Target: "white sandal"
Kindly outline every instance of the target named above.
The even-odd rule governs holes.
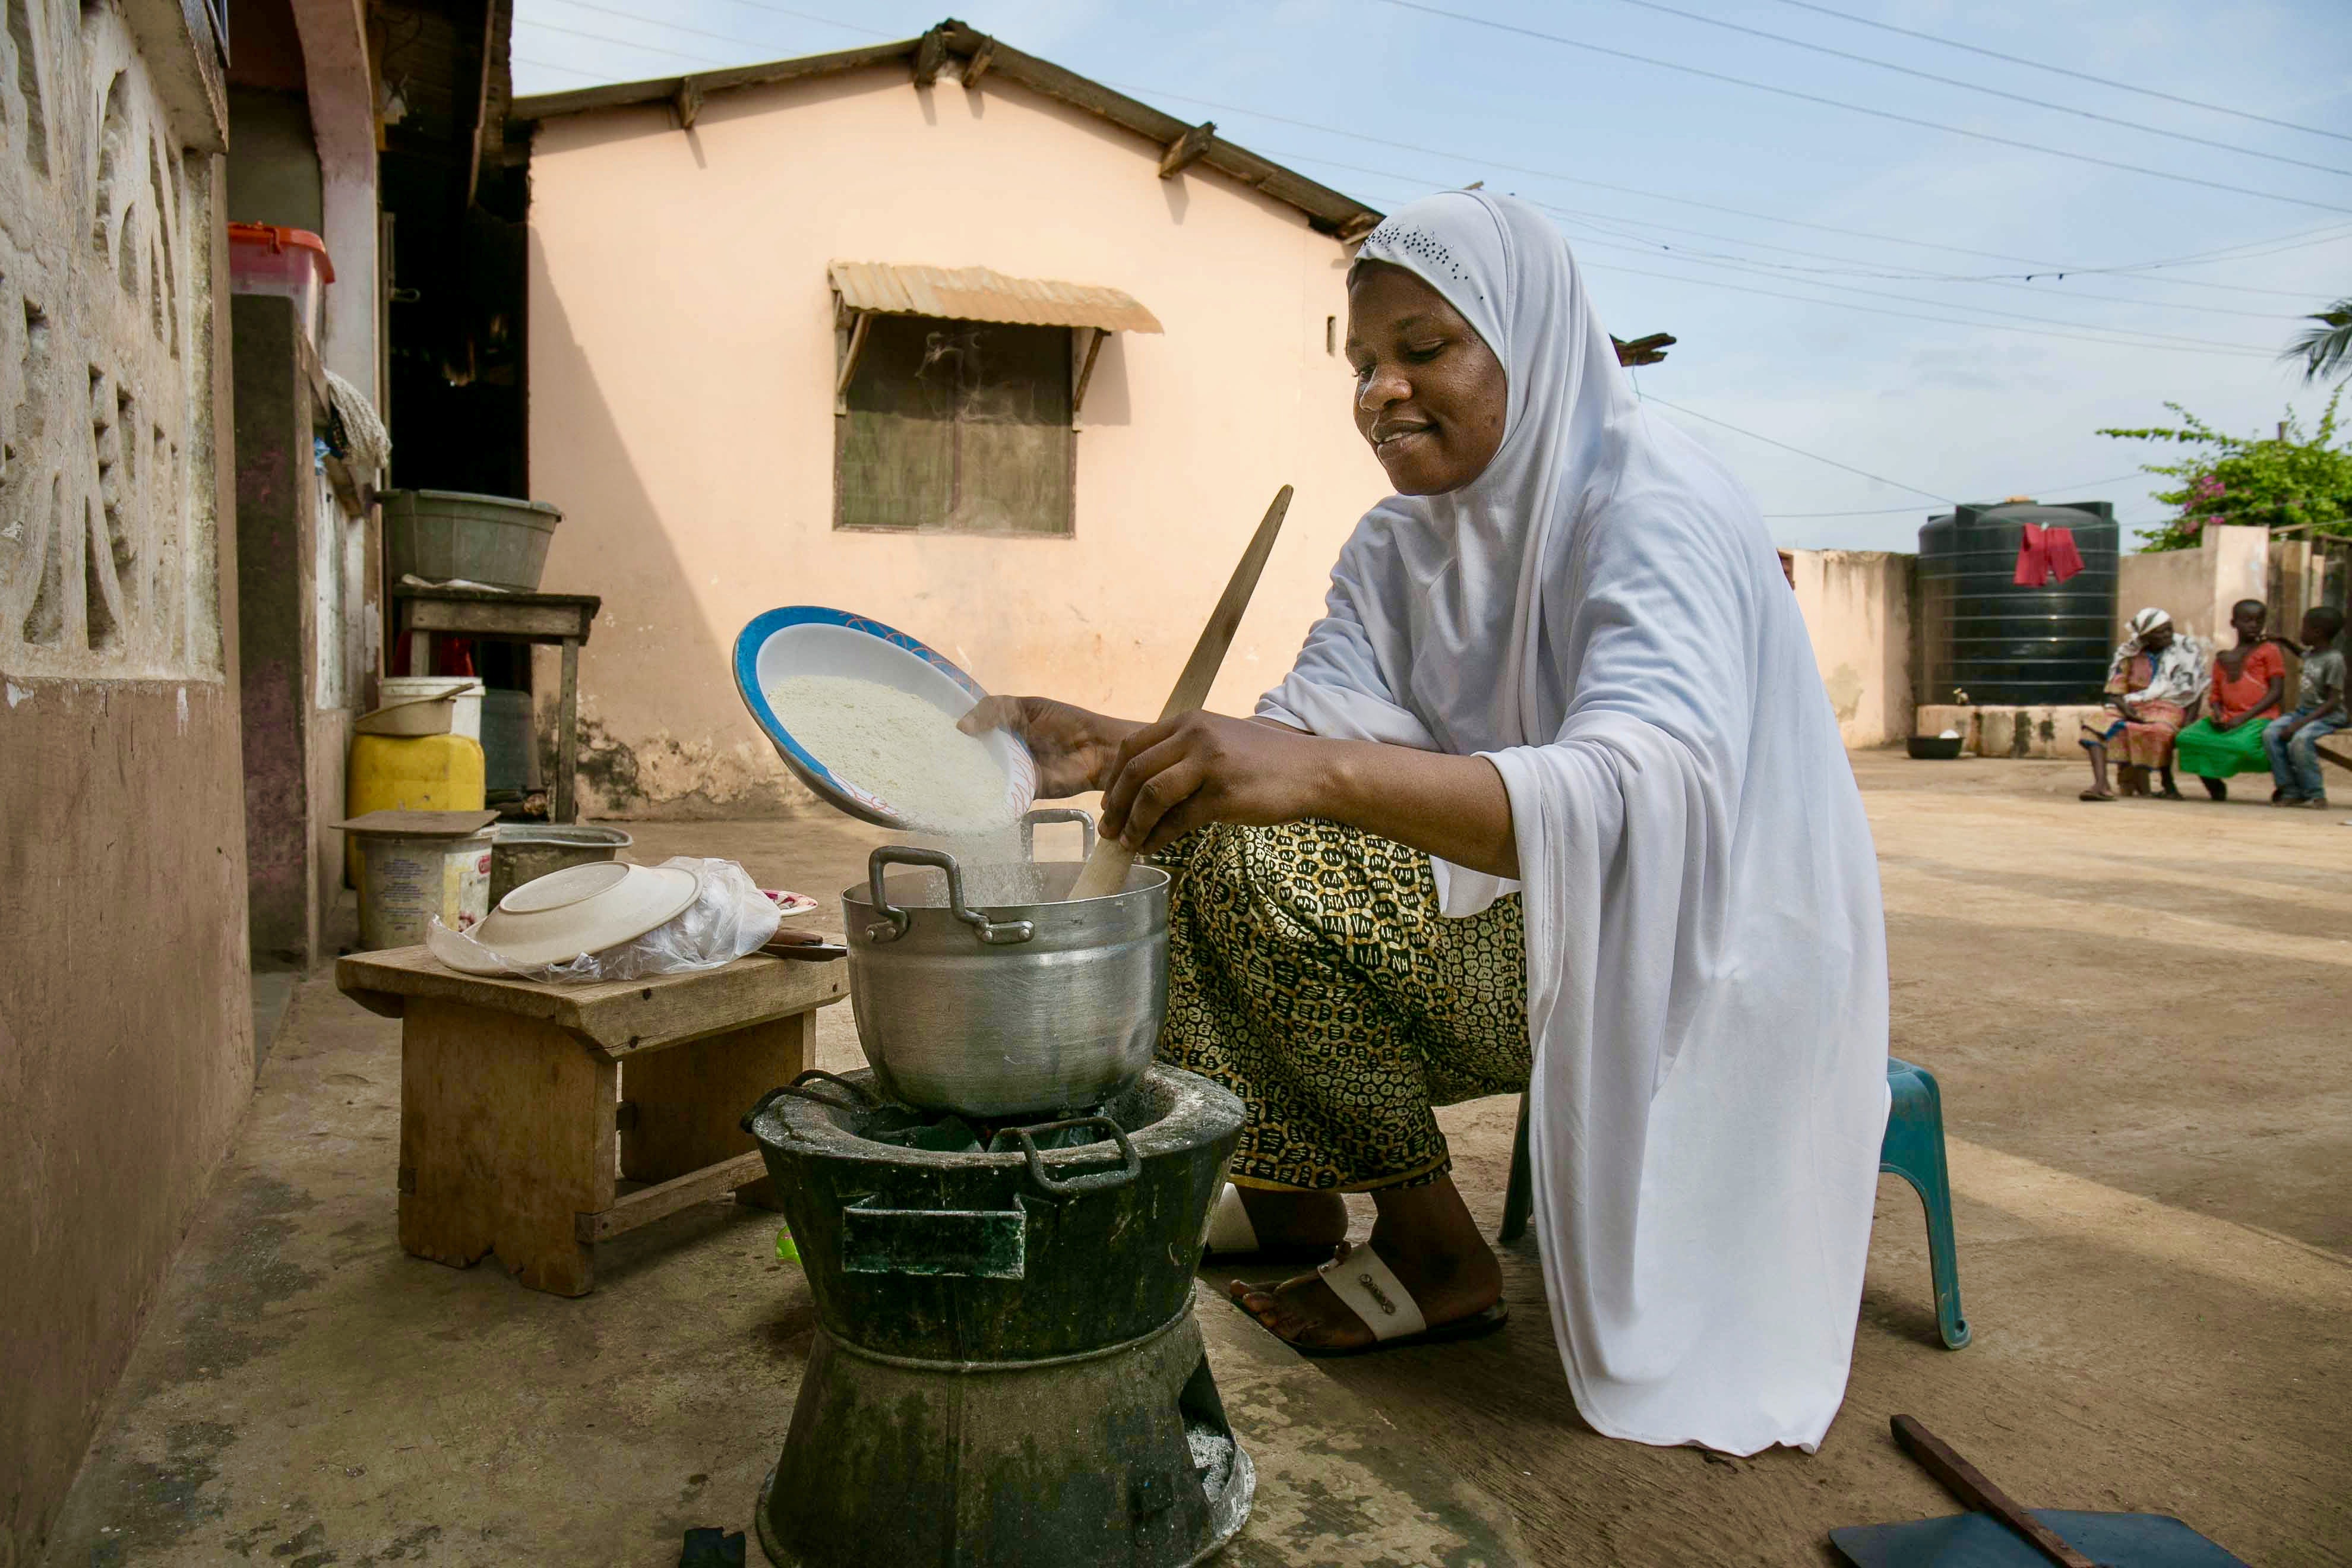
[[[1502,1328],[1509,1318],[1507,1306],[1499,1302],[1480,1311],[1434,1327],[1429,1326],[1415,1299],[1370,1244],[1344,1247],[1339,1255],[1317,1270],[1325,1284],[1372,1332],[1372,1342],[1353,1346],[1315,1347],[1285,1341],[1302,1355],[1319,1359],[1359,1355],[1411,1345],[1451,1342],[1484,1337]]]

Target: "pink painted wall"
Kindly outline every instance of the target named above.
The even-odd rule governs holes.
[[[604,110],[544,121],[534,151],[530,289],[530,468],[534,496],[563,508],[543,586],[603,595],[606,607],[581,659],[590,813],[668,816],[793,809],[809,799],[783,773],[733,692],[727,650],[748,618],[775,605],[810,601],[868,613],[935,643],[995,690],[1040,692],[1131,716],[1155,712],[1265,505],[1284,481],[1298,497],[1211,705],[1241,712],[1285,671],[1320,605],[1331,561],[1357,519],[1388,487],[1350,425],[1346,360],[1325,350],[1328,317],[1345,324],[1347,249],[1289,208],[1209,170],[1158,180],[1156,146],[995,78],[968,91],[951,75],[919,91],[897,67],[828,80],[719,94],[683,133],[667,108]],[[1079,423],[1075,538],[883,537],[832,530],[834,326],[826,266],[835,259],[962,266],[1124,289],[1158,315],[1166,334],[1115,336],[1097,363]]]

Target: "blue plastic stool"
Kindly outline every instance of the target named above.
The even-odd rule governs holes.
[[[1932,1075],[1917,1066],[1890,1057],[1887,1072],[1892,1104],[1880,1154],[1880,1170],[1902,1176],[1920,1194],[1926,1217],[1939,1332],[1946,1348],[1958,1350],[1969,1343],[1970,1331],[1962,1314],[1939,1090]],[[1528,1145],[1528,1104],[1523,1094],[1499,1241],[1507,1245],[1519,1239],[1526,1230],[1532,1205]]]

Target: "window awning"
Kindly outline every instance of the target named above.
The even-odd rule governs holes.
[[[954,268],[835,261],[828,267],[832,286],[847,311],[929,316],[944,319],[1155,333],[1164,331],[1155,316],[1126,292],[1110,287],[1006,277],[985,268]]]

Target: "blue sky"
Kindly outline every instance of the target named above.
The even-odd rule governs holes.
[[[1475,179],[1549,205],[1575,245],[1607,324],[1622,337],[1670,330],[1682,342],[1639,384],[1746,478],[1783,544],[1906,550],[1940,499],[2111,500],[2127,526],[2163,517],[2137,466],[2162,455],[2093,432],[2162,422],[2168,398],[2226,429],[2266,432],[2292,403],[2310,420],[2325,398],[2273,357],[2305,312],[2352,292],[2352,21],[2341,0],[1820,0],[1832,10],[2330,134],[2315,134],[2065,77],[1870,26],[1787,0],[1305,0],[1173,6],[1085,0],[963,0],[954,14],[1016,47],[1102,80],[1381,207]],[[944,15],[940,0],[518,0],[513,72],[520,94],[667,75],[914,36]],[[1690,18],[1708,18],[1969,84],[1948,86]],[[2053,150],[2004,146],[1887,114]],[[1581,48],[1462,17],[1577,40]]]

